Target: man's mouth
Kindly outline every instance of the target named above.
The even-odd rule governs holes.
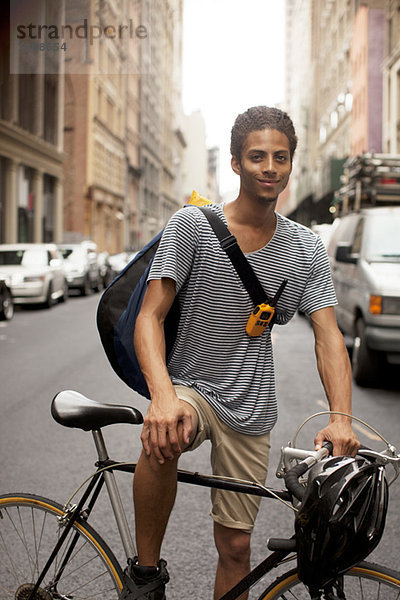
[[[262,185],[266,187],[272,187],[278,183],[279,182],[278,180],[268,179],[258,179],[258,182]]]

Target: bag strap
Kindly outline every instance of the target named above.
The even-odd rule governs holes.
[[[228,228],[214,210],[206,206],[199,206],[199,208],[207,218],[223,249],[227,254],[249,294],[255,306],[265,302],[269,302],[268,297],[263,288],[253,269],[240,248],[234,235],[232,235]]]

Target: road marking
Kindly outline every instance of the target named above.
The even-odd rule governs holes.
[[[353,429],[357,430],[358,431],[370,439],[376,441],[382,441],[380,437],[376,435],[371,431],[367,429],[360,424],[356,422],[353,421]]]
[[[381,438],[365,427],[359,423],[355,421],[353,421],[352,425],[353,429],[354,429],[366,436],[368,438],[375,441],[381,441]],[[329,407],[328,402],[321,399],[320,398],[317,402],[318,405],[322,407],[326,410],[329,410]]]

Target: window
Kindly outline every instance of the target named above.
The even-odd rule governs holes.
[[[44,81],[44,103],[43,107],[44,117],[43,119],[44,123],[44,138],[48,143],[57,144],[57,124],[58,102],[58,75],[46,74]]]
[[[35,110],[34,93],[36,82],[36,76],[31,74],[24,74],[18,76],[18,83],[19,87],[18,94],[18,125],[22,128],[34,134],[35,116]]]

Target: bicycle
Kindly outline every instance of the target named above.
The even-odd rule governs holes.
[[[53,418],[61,425],[91,431],[98,456],[96,470],[75,493],[86,486],[79,501],[74,505],[71,497],[64,507],[54,501],[37,495],[17,493],[0,495],[0,598],[6,600],[79,600],[89,598],[118,599],[124,583],[124,570],[107,544],[88,521],[104,484],[112,507],[127,560],[135,555],[135,549],[115,477],[114,471],[134,473],[135,464],[116,462],[109,458],[102,432],[103,427],[116,423],[141,424],[143,420],[141,413],[133,407],[98,403],[72,391],[59,392],[52,402],[51,409]],[[344,593],[330,592],[322,598],[349,600],[382,598],[389,600],[400,599],[400,573],[386,567],[363,561],[348,571],[342,578]],[[223,489],[279,500],[295,511],[296,500],[291,491],[270,489],[253,482],[178,470],[178,482]],[[296,559],[294,537],[290,539],[269,539],[268,544],[270,554],[220,600],[235,600],[274,568]],[[258,600],[274,600],[291,598],[309,600],[309,592],[299,579],[296,566],[276,579],[266,587]],[[296,432],[293,444],[283,448],[277,472],[277,477],[285,477],[300,465],[310,467],[328,455],[328,450],[323,448],[317,452],[295,448]],[[359,453],[395,470],[391,484],[400,472],[400,456],[392,445],[383,438],[387,448],[382,452],[364,449]]]

